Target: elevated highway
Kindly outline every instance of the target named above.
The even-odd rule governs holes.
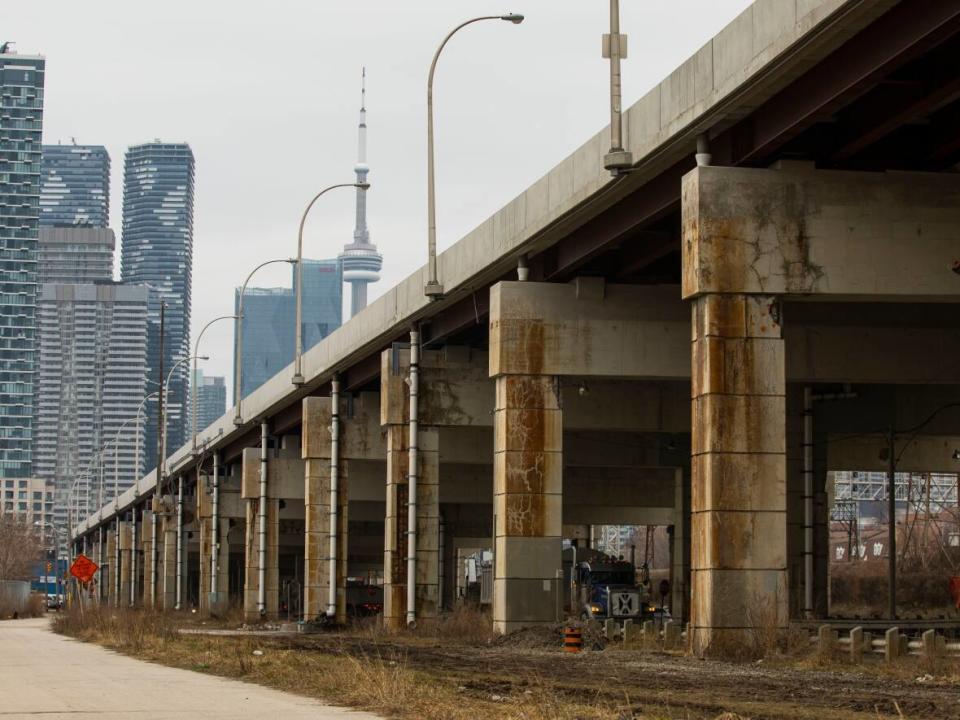
[[[199,453],[188,445],[170,454],[165,478],[152,474],[75,528],[75,543],[116,569],[105,589],[115,600],[164,606],[242,602],[249,619],[276,616],[290,602],[298,616],[347,615],[347,577],[383,575],[386,622],[427,622],[456,600],[459,554],[482,547],[495,549],[493,621],[500,631],[556,619],[564,598],[561,539],[588,541],[590,524],[653,524],[671,527],[673,615],[690,621],[695,652],[748,641],[753,626],[827,615],[828,469],[884,469],[888,427],[911,429],[895,449],[904,469],[957,470],[950,452],[959,445],[960,299],[960,5],[949,0],[759,0],[624,113],[624,146],[635,160],[631,172],[614,178],[602,168],[610,131],[603,129],[438,258],[446,296],[430,303],[424,295],[425,267],[391,289],[303,356],[304,386],[294,386],[289,367],[245,399],[240,426],[231,411],[199,434]],[[415,434],[411,435],[411,385],[418,390]]]

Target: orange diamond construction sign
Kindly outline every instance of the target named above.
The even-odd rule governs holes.
[[[99,567],[94,561],[82,554],[79,554],[72,564],[69,571],[71,575],[78,579],[80,582],[85,584],[91,581]]]

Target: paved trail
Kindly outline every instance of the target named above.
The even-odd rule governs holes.
[[[202,718],[239,720],[271,718],[325,720],[375,720],[377,716],[324,705],[317,701],[246,683],[143,662],[98,647],[59,636],[50,631],[48,619],[0,621],[0,720],[11,718],[75,719],[79,717],[132,718],[147,720]]]

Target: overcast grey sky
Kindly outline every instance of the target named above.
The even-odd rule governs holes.
[[[231,2],[167,0],[161,4],[114,0],[5,2],[0,14],[0,40],[15,40],[17,52],[47,56],[44,143],[70,142],[106,145],[112,157],[111,224],[120,240],[123,154],[127,146],[156,139],[189,142],[196,157],[196,179],[192,325],[195,332],[214,316],[233,313],[234,288],[259,261],[294,254],[299,215],[312,194],[328,184],[353,181],[361,66],[367,65],[370,182],[368,218],[372,237],[385,258],[381,282],[371,287],[371,300],[425,262],[425,80],[431,56],[447,31],[467,17],[513,11],[527,15],[522,26],[490,21],[465,28],[445,49],[436,77],[438,244],[443,250],[501,207],[607,123],[608,65],[600,56],[600,37],[608,28],[608,0],[394,0]],[[630,57],[623,65],[625,106],[632,104],[751,3],[746,0],[621,0],[621,30],[630,37]],[[353,190],[343,190],[322,199],[307,225],[305,256],[334,257],[353,234]],[[232,323],[221,322],[204,335],[205,372],[232,377]],[[278,264],[259,273],[255,286],[289,285],[289,267]]]

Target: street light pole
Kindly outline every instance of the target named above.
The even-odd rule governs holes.
[[[319,198],[329,191],[337,188],[352,187],[367,190],[370,186],[368,182],[359,183],[355,182],[332,185],[322,190],[313,197],[304,210],[299,226],[296,265],[296,286],[295,290],[296,320],[295,334],[296,338],[295,347],[295,362],[294,374],[291,380],[293,384],[298,386],[303,385],[304,381],[301,364],[302,348],[302,256],[303,232],[306,219],[310,210]]]
[[[186,358],[182,358],[172,365],[166,379],[161,400],[161,417],[165,417],[169,391],[169,387],[172,376],[179,366],[187,362],[193,361],[197,359],[204,360],[208,360],[209,356],[191,356]],[[161,471],[161,476],[158,480],[158,488],[162,489],[161,483],[166,477],[166,467],[167,426],[165,422],[161,434],[161,456],[159,467]]]
[[[622,115],[621,60],[627,56],[627,36],[620,33],[619,20],[619,0],[610,0],[610,33],[603,37],[603,57],[610,59],[610,102],[611,119],[610,123],[611,145],[609,152],[604,156],[604,167],[615,176],[627,172],[632,166],[632,154],[623,148],[622,137]]]
[[[296,258],[278,259],[269,260],[258,265],[249,273],[240,290],[235,318],[235,362],[234,385],[235,411],[234,425],[239,426],[243,424],[241,411],[242,395],[242,376],[243,300],[247,286],[253,275],[260,269],[270,264],[284,262],[294,265],[298,265]]]
[[[139,465],[140,459],[140,447],[141,441],[140,439],[141,423],[140,419],[145,405],[150,398],[159,395],[158,390],[145,396],[138,407],[136,415],[135,432],[135,456],[134,465],[136,477],[134,484],[134,495],[138,496],[138,485],[140,478],[140,469]]]
[[[428,280],[423,291],[427,297],[433,299],[440,299],[445,291],[438,279],[436,256],[436,229],[434,159],[433,81],[438,59],[443,49],[452,36],[467,25],[486,20],[502,20],[517,24],[523,21],[524,15],[511,13],[506,15],[477,17],[463,22],[448,33],[434,54],[428,75],[427,90],[427,183],[428,217]]]
[[[192,450],[195,456],[197,452],[197,412],[198,388],[196,387],[197,381],[197,362],[200,342],[206,330],[214,323],[222,320],[231,319],[236,319],[238,315],[226,315],[215,318],[207,323],[201,330],[195,342],[195,351],[193,357],[193,374],[191,379],[192,393]]]

